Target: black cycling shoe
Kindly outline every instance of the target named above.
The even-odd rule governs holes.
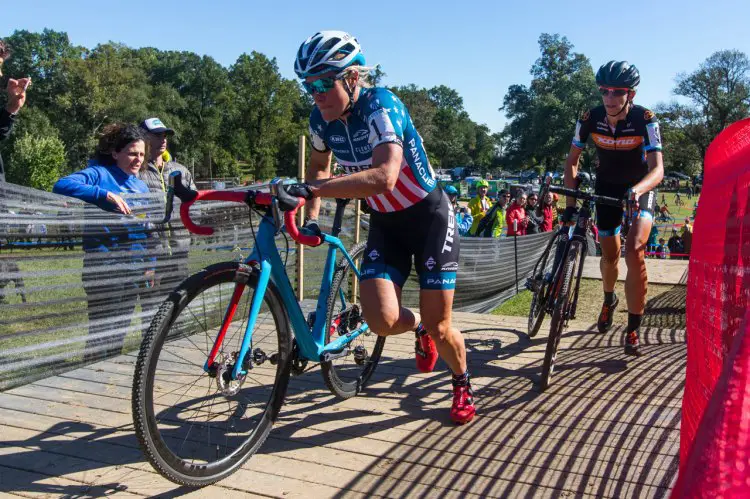
[[[637,357],[643,356],[640,349],[640,345],[638,333],[637,331],[632,331],[626,334],[625,345],[625,354]]]
[[[605,333],[609,331],[612,325],[616,308],[619,302],[619,300],[615,294],[613,302],[609,305],[605,303],[603,304],[597,324],[598,329],[600,333]]]

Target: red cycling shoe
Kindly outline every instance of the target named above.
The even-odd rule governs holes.
[[[639,336],[637,331],[632,331],[626,334],[625,349],[625,354],[638,357],[642,356],[642,352],[640,346]]]
[[[451,420],[458,424],[464,424],[470,422],[476,414],[476,409],[474,403],[473,391],[470,384],[464,385],[454,385],[453,390],[453,400],[450,415]]]
[[[415,345],[415,357],[418,370],[424,373],[428,373],[432,372],[439,357],[435,343],[424,328],[421,323],[420,323],[415,331],[416,340]]]

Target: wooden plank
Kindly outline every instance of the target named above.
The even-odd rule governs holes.
[[[648,258],[645,260],[647,269],[649,283],[656,284],[684,284],[682,277],[687,272],[688,260],[680,260]],[[583,278],[601,279],[600,262],[600,257],[594,256],[588,256],[584,263]],[[627,269],[624,257],[619,259],[619,266],[618,281],[624,281],[627,273]]]
[[[46,435],[44,448],[0,446],[0,457],[12,459],[14,472],[33,475],[35,480],[48,478],[49,473],[54,473],[59,479],[87,486],[93,490],[110,491],[116,495],[126,492],[130,495],[147,496],[177,492],[181,495],[190,491],[169,482],[154,472],[143,460],[139,451],[114,444],[110,441],[88,441],[60,435]],[[284,479],[280,476],[259,471],[241,470],[242,481],[224,481],[220,484],[194,491],[188,495],[192,497],[215,497],[229,493],[233,497],[252,497],[265,496],[302,497],[310,491],[317,491],[316,497],[333,494],[337,489],[330,487],[317,486],[298,480]],[[19,440],[30,441],[35,433],[10,427],[1,427],[3,434]],[[6,484],[7,492],[24,495],[31,488],[29,482],[15,480]],[[107,461],[98,461],[88,456],[104,457]],[[111,467],[113,458],[118,463]]]
[[[124,498],[129,497],[143,497],[121,489],[119,485],[107,484],[100,486],[96,486],[83,482],[79,482],[62,477],[24,470],[13,467],[7,467],[0,465],[0,494],[34,498],[87,497],[103,497],[113,495]]]

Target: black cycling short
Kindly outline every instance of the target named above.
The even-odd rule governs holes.
[[[596,203],[597,225],[600,237],[613,236],[620,234],[623,217],[623,212],[622,208]],[[619,199],[624,199],[627,192],[633,185],[627,184],[613,184],[597,181],[595,188],[595,194],[611,197]],[[639,216],[644,219],[653,220],[655,204],[656,204],[656,191],[650,191],[641,195],[638,200],[639,206]]]
[[[412,206],[400,211],[386,213],[372,212],[370,216],[370,225],[367,243],[361,267],[361,280],[379,278],[391,280],[402,289],[411,271],[413,258],[420,278],[420,289],[455,289],[459,252],[459,236],[452,207],[447,196],[441,188],[435,188],[422,200]]]

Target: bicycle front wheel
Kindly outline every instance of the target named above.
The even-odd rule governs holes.
[[[549,387],[554,370],[560,340],[570,307],[570,302],[574,288],[573,280],[577,274],[582,249],[580,242],[575,241],[570,243],[568,253],[563,263],[563,267],[558,281],[552,284],[556,288],[548,299],[554,300],[554,306],[551,321],[550,330],[544,357],[540,387],[542,391]]]
[[[321,363],[321,370],[324,381],[332,393],[341,399],[348,399],[358,394],[370,379],[380,359],[386,339],[369,330],[352,341],[347,347],[346,354],[331,361]],[[326,344],[364,323],[361,313],[358,282],[349,262],[344,258],[338,265],[334,275],[328,301],[326,324]],[[360,261],[365,248],[364,242],[351,249],[350,255],[355,262]]]
[[[528,319],[528,326],[527,333],[529,337],[534,337],[538,332],[543,322],[545,314],[549,285],[544,278],[550,255],[555,255],[556,249],[558,243],[553,243],[543,254],[537,267],[538,270],[536,275],[532,276],[533,281],[536,285],[536,289],[531,291],[533,292]]]
[[[252,336],[252,341],[243,366],[246,374],[232,380],[231,372],[236,362],[245,333],[252,298],[257,286],[258,272],[250,267],[234,262],[226,262],[207,267],[183,282],[164,302],[155,316],[145,336],[137,359],[132,398],[135,432],[144,454],[158,472],[175,483],[196,487],[211,484],[229,475],[258,450],[266,438],[283,402],[290,373],[292,342],[288,320],[276,288],[269,282]],[[222,324],[227,328],[211,369],[207,373],[204,367]]]

